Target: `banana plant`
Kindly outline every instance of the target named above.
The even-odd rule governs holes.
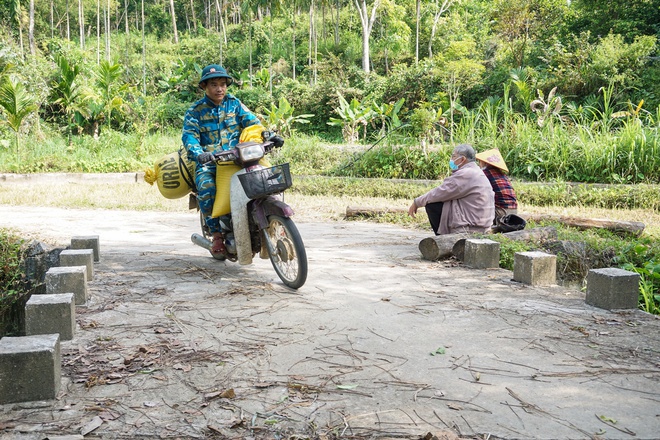
[[[5,115],[5,119],[0,119],[0,122],[4,122],[15,133],[17,162],[20,162],[20,129],[23,123],[28,116],[37,110],[38,107],[21,82],[12,78],[8,75],[0,79],[0,106],[4,111]]]
[[[291,106],[286,97],[282,96],[279,100],[278,107],[271,103],[271,108],[266,113],[269,130],[273,130],[280,133],[286,137],[290,136],[293,131],[293,125],[297,123],[302,124],[306,124],[310,122],[309,119],[315,115],[309,114],[293,115],[295,108]]]
[[[380,132],[380,136],[384,136],[386,133],[388,128],[391,130],[401,126],[401,122],[399,119],[398,115],[406,99],[402,98],[394,104],[391,103],[387,104],[385,103],[379,104],[375,102],[371,103],[371,108],[375,120],[376,119],[381,123]]]
[[[264,68],[262,68],[254,74],[254,80],[256,84],[260,87],[264,89],[267,89],[270,82],[270,73],[268,69]]]
[[[374,112],[370,106],[366,106],[361,103],[355,98],[352,99],[350,105],[341,94],[338,94],[340,107],[334,109],[340,118],[331,118],[327,124],[333,126],[338,126],[342,127],[343,140],[350,144],[354,144],[359,138],[359,130],[361,124],[365,130],[367,125],[373,118]]]

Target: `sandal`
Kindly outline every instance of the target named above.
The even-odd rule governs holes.
[[[222,234],[220,233],[213,233],[211,252],[213,254],[219,254],[226,255],[227,253],[226,246],[225,248],[224,242],[224,238]]]

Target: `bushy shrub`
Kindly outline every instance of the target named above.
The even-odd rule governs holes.
[[[23,240],[6,230],[0,228],[0,337],[10,334],[16,334],[21,331],[19,318],[21,310],[27,299],[27,288],[23,266],[24,250],[23,246],[24,244]]]
[[[272,100],[268,91],[260,87],[248,87],[240,88],[235,88],[231,89],[227,92],[234,95],[254,113],[262,114],[270,107]]]
[[[360,177],[405,179],[438,179],[448,175],[448,163],[452,148],[439,148],[430,152],[418,147],[387,147],[374,148],[364,152],[357,152],[341,166],[336,169],[333,174],[338,175]]]

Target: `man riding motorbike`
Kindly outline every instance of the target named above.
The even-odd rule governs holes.
[[[222,66],[215,64],[204,67],[198,86],[205,92],[205,96],[196,102],[187,110],[184,118],[182,140],[189,159],[196,162],[195,180],[198,203],[212,238],[212,254],[227,254],[218,217],[230,213],[229,184],[232,172],[225,172],[212,161],[214,151],[228,150],[234,147],[240,142],[271,140],[276,148],[282,146],[284,141],[281,137],[266,131],[256,116],[237,98],[227,92],[227,87],[235,81]],[[222,193],[218,193],[219,198],[216,202],[216,185]]]

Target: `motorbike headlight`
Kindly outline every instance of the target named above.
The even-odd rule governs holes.
[[[259,144],[255,143],[251,143],[239,147],[239,152],[240,158],[242,162],[248,162],[255,161],[261,159],[264,155],[264,151],[263,147]]]

